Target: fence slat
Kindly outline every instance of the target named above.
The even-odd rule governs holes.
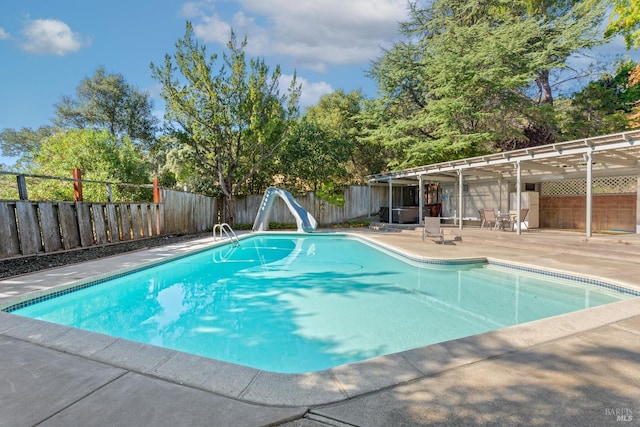
[[[20,227],[20,238],[22,253],[24,255],[36,254],[41,251],[42,245],[41,243],[40,230],[35,206],[30,202],[22,201],[16,201],[16,209],[19,227]]]
[[[89,205],[80,202],[76,202],[76,212],[78,219],[78,223],[80,234],[80,241],[82,246],[85,247],[92,246],[94,243],[94,236]]]
[[[130,209],[132,228],[132,235],[133,239],[137,239],[145,236],[142,232],[142,228],[141,224],[140,215],[139,204],[130,204]]]
[[[165,203],[155,204],[155,230],[154,235],[165,235],[165,207],[164,209]]]
[[[129,213],[128,204],[119,204],[120,222],[122,231],[121,236],[122,241],[127,241],[131,240],[131,218]]]
[[[61,225],[63,240],[63,245],[65,250],[72,249],[80,246],[80,240],[77,219],[75,213],[74,205],[70,203],[59,203],[58,207],[60,224]]]
[[[109,240],[112,244],[120,241],[119,225],[116,207],[114,204],[106,204],[106,213],[108,226],[109,236]]]
[[[161,193],[160,218],[159,224],[163,227],[160,234],[181,234],[190,233],[212,229],[214,224],[214,215],[216,204],[215,199],[206,196],[163,189]]]
[[[0,257],[7,257],[16,255],[20,253],[20,247],[18,237],[18,230],[15,212],[14,208],[15,204],[4,202],[0,202],[0,235],[3,237],[0,240]]]
[[[38,205],[42,230],[42,238],[45,252],[50,252],[57,251],[62,249],[62,241],[60,231],[60,225],[54,205],[51,203],[40,202]]]
[[[148,237],[152,235],[150,228],[149,215],[148,205],[143,203],[140,207],[141,216],[142,220],[142,237]]]
[[[95,229],[95,236],[96,244],[106,244],[108,240],[107,239],[106,225],[104,213],[102,204],[94,203],[91,207],[93,216],[93,220]]]

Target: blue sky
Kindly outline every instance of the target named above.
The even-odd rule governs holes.
[[[196,36],[207,45],[208,53],[221,52],[232,27],[239,37],[248,36],[247,55],[263,57],[271,67],[280,64],[284,75],[291,76],[295,70],[303,87],[301,106],[314,105],[322,95],[338,89],[351,90],[362,89],[367,96],[376,96],[375,84],[364,75],[370,61],[380,55],[382,46],[387,46],[397,38],[398,24],[407,17],[406,0],[203,0],[199,1],[167,0],[113,0],[109,2],[85,0],[23,0],[1,2],[0,10],[0,129],[36,128],[50,123],[56,104],[63,95],[74,95],[75,89],[83,78],[91,76],[98,67],[104,66],[107,72],[123,74],[127,82],[152,95],[160,117],[163,110],[157,82],[151,78],[149,63],[162,63],[165,53],[174,54],[176,41],[184,35],[185,21],[190,20],[194,25]],[[598,50],[600,54],[627,53],[619,40]],[[638,52],[633,52],[634,59],[638,60]],[[7,163],[5,159],[0,157],[0,163]]]
[[[281,65],[283,74],[291,76],[295,70],[303,86],[302,105],[314,105],[320,96],[340,88],[349,91],[360,88],[371,94],[375,94],[375,86],[364,74],[369,62],[380,54],[380,47],[397,36],[397,23],[406,16],[405,0],[270,0],[206,1],[152,0],[113,0],[106,2],[83,0],[22,0],[18,1],[3,1],[0,7],[0,94],[0,129],[29,127],[36,128],[49,122],[62,95],[73,95],[79,82],[103,65],[108,72],[123,74],[129,83],[151,94],[160,110],[159,87],[151,77],[149,63],[162,63],[165,53],[174,53],[176,41],[184,35],[186,20],[192,21],[198,38],[206,44],[209,52],[221,52],[232,27],[239,37],[248,36],[247,54],[264,57],[270,66]]]

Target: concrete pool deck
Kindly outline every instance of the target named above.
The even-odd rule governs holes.
[[[285,425],[292,427],[317,427],[329,425],[373,426],[454,425],[615,425],[640,423],[640,297],[474,336],[310,374],[275,374],[34,320],[0,312],[0,426],[135,425],[145,426],[208,425],[224,426]],[[464,230],[446,229],[448,244],[422,243],[418,230],[360,230],[358,234],[417,256],[449,259],[482,257],[587,276],[640,290],[640,235],[600,235],[587,239],[579,233],[546,231],[518,234],[469,228]],[[209,245],[213,239],[200,240],[97,260],[0,281],[0,305],[5,305],[31,294]],[[457,234],[463,241],[452,241]]]

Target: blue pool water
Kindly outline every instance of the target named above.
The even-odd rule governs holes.
[[[632,296],[602,287],[483,263],[456,265],[420,263],[376,248],[357,239],[338,235],[262,234],[243,239],[237,249],[227,245],[210,249],[15,310],[16,314],[271,371],[285,373],[309,372],[467,336],[624,299]]]

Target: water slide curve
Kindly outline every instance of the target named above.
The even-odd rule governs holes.
[[[301,206],[289,192],[283,189],[275,187],[269,187],[266,191],[263,197],[253,225],[253,231],[268,231],[269,217],[275,197],[280,197],[285,203],[295,218],[297,224],[298,232],[312,232],[316,230],[317,226],[317,222],[315,218]]]

